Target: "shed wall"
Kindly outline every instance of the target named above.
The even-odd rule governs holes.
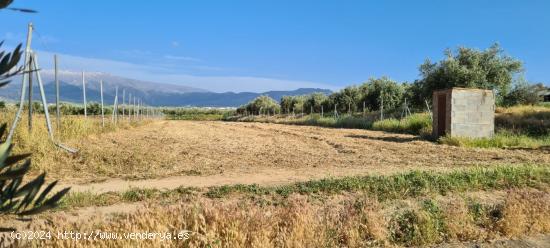
[[[450,117],[451,121],[449,134],[452,136],[459,136],[479,138],[484,137],[492,137],[494,133],[494,118],[495,104],[493,91],[485,90],[453,89],[451,95],[451,110]]]

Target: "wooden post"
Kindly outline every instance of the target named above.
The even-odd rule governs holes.
[[[122,105],[122,119],[124,119],[125,111],[125,89],[123,89],[122,94],[122,102],[121,107]]]
[[[30,71],[30,66],[29,62],[30,58],[30,48],[32,40],[32,33],[33,27],[32,23],[28,23],[28,30],[26,43],[25,54],[25,58],[23,66],[23,72],[21,88],[21,92],[18,111],[17,112],[11,127],[8,135],[5,142],[10,142],[13,136],[18,123],[19,122],[24,105],[24,100],[26,92],[25,92],[27,84],[26,83],[28,79]]]
[[[130,120],[132,116],[132,112],[130,111],[132,111],[131,106],[132,108],[132,93],[128,92],[128,106],[129,104],[128,109],[128,120]]]
[[[52,141],[54,141],[53,133],[52,129],[51,124],[48,107],[45,94],[43,85],[40,73],[38,68],[39,68],[35,52],[31,54],[32,58],[31,60],[33,63],[34,71],[36,71],[36,74],[40,92],[41,96],[42,103],[44,111],[46,122],[48,133],[51,140]]]
[[[84,113],[85,118],[87,118],[87,106],[86,95],[86,91],[85,80],[84,71],[82,71],[82,80],[83,96]]]
[[[102,127],[105,127],[104,110],[104,105],[103,88],[103,82],[104,81],[100,80],[100,92],[101,108],[101,113],[102,123]]]
[[[58,74],[58,62],[57,55],[54,55],[54,74],[56,93],[56,118],[57,128],[60,133],[61,126],[60,111],[60,103],[59,105],[60,97],[59,81]]]
[[[133,110],[134,120],[138,119],[137,118],[137,114],[136,103],[136,98],[134,95],[133,100]]]
[[[113,104],[112,121],[115,125],[117,124],[118,112],[118,86],[116,86],[115,89],[115,96]]]
[[[430,115],[430,119],[434,120],[433,119],[433,114],[426,99],[425,98],[425,103],[428,111]]]
[[[115,125],[118,121],[118,109],[119,105],[118,100],[118,86],[115,86],[115,110],[116,108],[115,115]]]
[[[30,134],[32,130],[32,120],[33,108],[32,104],[33,92],[33,87],[32,80],[33,76],[32,69],[26,73],[29,73],[28,82],[29,87],[28,98],[28,130]],[[31,67],[32,68],[33,56],[31,55],[30,59]]]

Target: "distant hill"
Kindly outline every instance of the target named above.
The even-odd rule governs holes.
[[[104,84],[104,100],[106,104],[112,104],[114,100],[115,87],[118,86],[120,97],[124,88],[126,92],[127,97],[129,93],[140,98],[150,105],[157,106],[186,106],[209,107],[237,107],[261,95],[267,95],[277,100],[286,95],[301,95],[316,92],[320,92],[328,94],[332,91],[325,89],[305,88],[289,91],[270,91],[262,93],[245,92],[237,93],[232,92],[218,93],[210,92],[206,90],[180,85],[149,82],[125,78],[103,73],[85,73],[86,83],[87,101],[100,102],[99,84],[99,80],[103,80]],[[65,102],[82,103],[81,73],[64,71],[60,73],[60,84],[61,100]],[[0,99],[4,98],[14,101],[19,98],[20,86],[21,78],[15,78],[9,85],[0,90]],[[45,70],[40,73],[45,84],[45,89],[47,101],[51,104],[55,99],[55,86],[53,82],[53,72]],[[33,81],[34,99],[39,101],[39,90],[35,79]]]
[[[245,92],[236,93],[232,92],[221,93],[205,92],[199,92],[180,94],[165,94],[161,97],[154,99],[153,98],[155,105],[168,106],[194,106],[207,107],[205,106],[214,107],[237,107],[244,104],[261,95],[267,95],[276,100],[280,100],[282,96],[289,95],[295,96],[296,95],[303,95],[318,92],[329,94],[333,91],[325,89],[311,88],[300,88],[300,89],[289,91],[270,91],[261,93]]]

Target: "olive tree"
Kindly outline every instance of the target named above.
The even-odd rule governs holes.
[[[308,94],[306,98],[304,104],[304,109],[309,112],[313,109],[313,112],[320,113],[321,111],[321,107],[325,101],[327,101],[328,98],[326,94],[318,92],[314,92],[316,93]]]
[[[416,104],[423,104],[418,102],[422,99],[431,100],[432,92],[435,90],[455,87],[476,88],[495,90],[497,94],[497,100],[500,101],[508,92],[516,74],[523,71],[522,62],[505,54],[498,44],[494,44],[489,48],[484,51],[465,47],[460,47],[454,51],[447,49],[445,52],[445,59],[434,63],[427,59],[420,67],[421,79],[417,81],[413,87],[420,94],[415,98]]]
[[[386,109],[392,109],[398,107],[401,103],[403,99],[404,93],[404,89],[403,85],[387,77],[383,77],[379,78],[371,78],[365,83],[360,86],[362,94],[361,102],[365,102],[366,106],[371,110],[379,110],[383,100],[385,110]]]

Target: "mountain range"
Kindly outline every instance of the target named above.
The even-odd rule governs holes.
[[[185,106],[208,107],[236,107],[246,103],[258,96],[263,95],[267,95],[277,100],[286,95],[302,95],[317,92],[328,94],[332,92],[328,89],[306,88],[302,88],[290,91],[269,91],[260,93],[252,92],[230,92],[218,93],[198,88],[181,85],[144,81],[121,77],[105,73],[93,72],[87,72],[84,74],[86,85],[86,97],[89,102],[100,102],[100,91],[99,80],[103,81],[104,100],[105,104],[113,104],[115,93],[115,88],[118,87],[119,101],[122,101],[122,91],[124,90],[127,103],[129,94],[143,100],[146,104],[154,106]],[[61,101],[65,102],[82,103],[82,72],[60,71],[58,75],[60,80],[60,95]],[[51,103],[55,101],[55,88],[53,71],[43,69],[40,73],[44,86],[47,101]],[[21,78],[16,77],[5,87],[0,90],[0,97],[12,101],[16,101],[20,96]],[[33,100],[40,100],[39,89],[37,86],[36,78],[33,78]]]

